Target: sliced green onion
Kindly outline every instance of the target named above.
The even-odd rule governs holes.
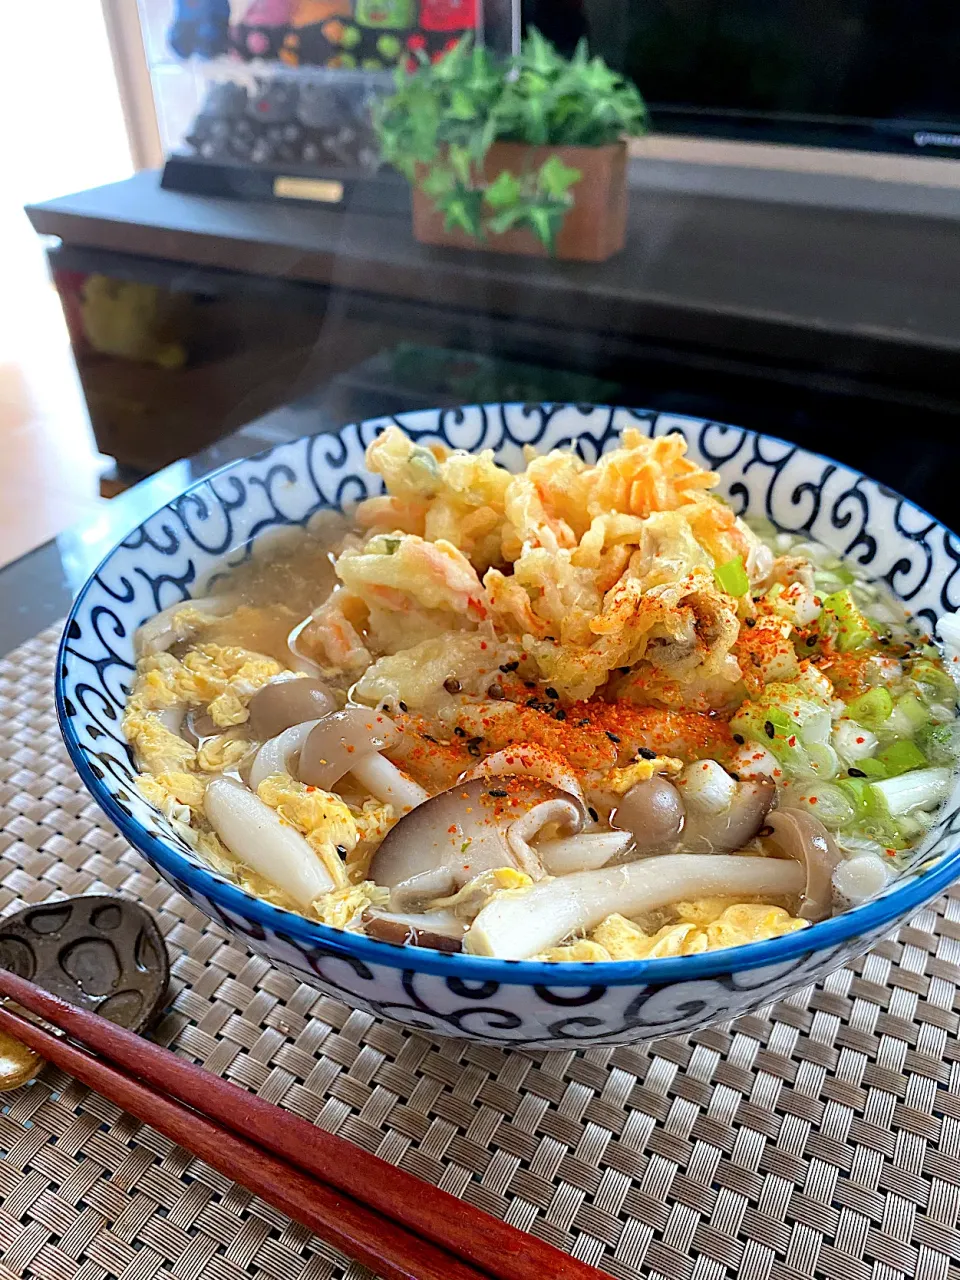
[[[790,802],[793,807],[809,806],[809,812],[830,830],[837,831],[854,821],[855,809],[848,796],[834,783],[825,783],[814,786],[806,786],[794,800],[792,796]]]
[[[907,843],[891,815],[885,796],[879,789],[879,784],[872,784],[866,779],[847,778],[835,784],[852,803],[855,811],[855,826],[862,834],[879,843],[885,848],[902,849]]]
[[[960,721],[954,720],[943,723],[929,726],[918,733],[917,742],[931,764],[942,765],[953,765],[960,756]]]
[[[867,777],[873,779],[881,779],[889,776],[888,770],[882,762],[876,758],[866,758],[857,762],[856,768]]]
[[[889,813],[893,818],[919,808],[932,808],[944,800],[948,793],[952,776],[951,771],[945,768],[929,768],[908,773],[901,776],[869,784],[871,791],[885,801]]]
[[[936,661],[921,660],[912,664],[909,671],[910,678],[918,685],[928,701],[943,701],[953,708],[958,702],[958,689],[952,678]]]
[[[873,755],[878,745],[878,740],[871,730],[857,721],[843,718],[834,725],[832,736],[833,744],[841,759],[848,764],[854,764]]]
[[[800,776],[811,776],[826,779],[835,777],[839,771],[840,765],[837,753],[828,743],[820,742],[812,742],[804,745],[805,761],[796,769]]]
[[[732,596],[741,597],[749,591],[750,585],[742,557],[737,556],[732,559],[715,567],[714,576],[721,590]]]
[[[825,742],[829,739],[831,730],[831,717],[821,689],[816,687],[815,692],[798,678],[794,683],[775,681],[767,685],[757,703],[760,708],[769,707],[779,710],[792,722],[793,730],[803,743]]]
[[[905,720],[909,721],[914,732],[930,722],[930,712],[920,699],[911,694],[904,694],[896,701],[896,711],[900,713]]]
[[[928,762],[923,753],[911,739],[900,739],[881,751],[873,763],[879,763],[885,771],[887,777],[895,777],[913,770],[925,768]]]
[[[894,703],[889,691],[878,685],[851,701],[847,706],[847,715],[872,730],[877,730],[889,717],[893,710]]]
[[[824,599],[821,629],[824,633],[835,637],[837,646],[842,653],[872,645],[877,637],[876,629],[858,607],[848,587],[834,593]]]
[[[781,763],[802,758],[802,750],[799,740],[797,723],[777,707],[764,706],[747,701],[743,703],[730,723],[732,731],[758,743],[775,756]]]

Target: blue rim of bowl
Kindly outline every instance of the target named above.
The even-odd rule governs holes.
[[[227,464],[195,482],[124,536],[92,572],[71,606],[58,649],[55,673],[55,703],[59,724],[70,758],[91,795],[132,846],[176,881],[248,923],[310,949],[346,959],[460,980],[553,988],[595,989],[611,986],[658,986],[780,966],[817,952],[836,948],[866,933],[873,936],[938,896],[960,874],[960,846],[937,857],[930,867],[913,873],[906,883],[861,906],[778,938],[681,957],[603,962],[553,962],[499,959],[392,944],[327,926],[257,899],[203,866],[194,863],[128,816],[91,769],[66,712],[63,678],[68,632],[94,581],[118,550],[153,517],[244,462],[258,461],[297,441],[289,441]],[[960,542],[959,536],[924,509],[894,490],[834,459],[772,435],[736,427],[748,434],[800,451],[878,486]],[[382,416],[400,425],[419,412]],[[500,409],[524,406],[507,403],[461,408]],[[699,423],[709,421],[684,415],[669,416]],[[313,439],[337,433],[319,432],[298,439]],[[620,406],[594,405],[614,412]]]

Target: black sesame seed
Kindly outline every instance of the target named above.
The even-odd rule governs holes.
[[[733,740],[739,745],[744,745],[745,741],[744,736],[737,733],[733,735]]]
[[[481,754],[480,747],[475,743],[468,743],[467,748],[468,754],[476,758],[480,758]]]
[[[764,732],[769,739],[774,739],[776,735],[775,732],[775,728],[772,722],[768,720],[764,724]]]
[[[495,789],[490,789],[489,796],[497,798],[506,798],[508,794],[507,790]]]
[[[599,820],[599,815],[597,810],[593,807],[589,807],[588,812],[591,820],[595,822]]]
[[[591,722],[590,722],[589,718],[582,718],[578,723],[579,727],[589,726]]]
[[[745,624],[748,628],[752,628],[756,626],[756,620],[752,618],[745,618]]]
[[[620,743],[620,738],[616,735],[610,731],[605,731],[606,735],[613,743],[618,744]]]
[[[637,754],[641,759],[652,760],[657,758],[657,752],[647,747],[639,747],[637,750]]]
[[[515,660],[501,665],[500,670],[505,673],[509,673],[517,670],[519,666],[519,661]]]
[[[559,694],[557,690],[551,686],[547,686],[545,690],[546,695],[550,698],[555,700],[559,699]]]
[[[567,713],[562,709],[558,709],[555,715],[555,719],[561,722],[565,721],[567,717]]]
[[[436,744],[438,739],[427,733],[422,733],[421,737],[427,741]]]
[[[460,681],[453,677],[450,677],[444,681],[443,687],[448,693],[452,695],[460,692],[462,687]]]
[[[535,682],[529,681],[524,681],[524,687],[528,689],[532,689],[536,688]]]
[[[816,635],[807,635],[805,642],[808,647],[812,647],[816,645],[818,638]]]
[[[502,700],[505,696],[503,689],[498,684],[492,684],[487,691],[487,695],[490,699],[497,700]]]
[[[342,857],[346,857],[348,851],[345,845],[339,844],[336,847],[337,853]]]
[[[848,769],[848,776],[856,778],[863,778],[867,776],[864,771],[852,767]]]
[[[408,706],[402,701],[398,701],[398,705],[401,711],[405,713],[408,711]]]
[[[466,732],[461,726],[456,726],[454,729],[454,734],[459,737],[466,737]]]
[[[884,636],[880,636],[878,639],[879,645],[890,645],[890,639]]]

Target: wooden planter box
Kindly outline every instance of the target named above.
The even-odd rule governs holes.
[[[524,144],[500,142],[491,147],[486,160],[485,175],[490,182],[503,170],[520,175],[537,168],[552,154],[557,154],[564,164],[581,170],[582,177],[572,188],[574,204],[567,214],[558,236],[555,256],[561,260],[604,261],[624,248],[628,198],[626,178],[627,150],[624,141],[602,147],[532,147]],[[551,255],[529,229],[512,229],[502,235],[489,235],[483,239],[472,238],[460,229],[444,230],[444,215],[436,210],[430,197],[413,187],[413,225],[415,238],[424,244],[543,257]]]

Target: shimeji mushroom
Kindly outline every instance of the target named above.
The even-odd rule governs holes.
[[[795,895],[803,889],[804,871],[796,861],[746,856],[681,854],[659,856],[596,871],[585,871],[539,883],[523,891],[497,894],[482,908],[464,938],[464,949],[470,953],[509,959],[527,959],[560,944],[566,937],[587,933],[614,912],[631,918],[681,900],[720,895],[774,897]]]
[[[307,721],[317,721],[337,708],[337,698],[326,684],[314,678],[291,677],[290,673],[284,673],[259,689],[250,700],[248,707],[250,726],[255,737],[261,740],[273,738],[287,729]]]
[[[657,775],[634,785],[617,804],[611,819],[613,826],[631,832],[638,852],[731,852],[742,848],[758,831],[775,798],[775,786],[770,780],[737,781],[715,761],[705,760],[687,765],[675,783]]]
[[[315,620],[316,614],[311,613],[292,628],[287,638],[287,647],[289,654],[288,662],[291,669],[308,676],[319,676],[323,673],[318,663],[304,654],[299,647],[299,638],[302,632]]]
[[[237,781],[219,776],[208,784],[204,798],[204,812],[213,829],[234,856],[283,890],[303,909],[308,908],[313,901],[336,887],[330,874],[305,838],[289,825],[283,823],[275,811]]]
[[[237,605],[236,600],[228,596],[213,596],[195,599],[185,599],[163,610],[142,624],[134,634],[134,651],[137,659],[168,651],[173,645],[190,639],[203,624],[224,616],[234,611]]]
[[[581,786],[577,776],[562,757],[534,743],[522,742],[492,753],[484,758],[463,775],[463,780],[510,776],[537,778],[573,795],[585,808],[585,802]]]
[[[634,839],[631,831],[584,831],[576,835],[543,841],[537,844],[536,853],[545,872],[552,876],[560,876],[583,870],[593,870],[604,866],[633,847]]]
[[[804,870],[805,880],[799,916],[809,921],[818,921],[830,916],[833,896],[832,877],[841,860],[841,854],[832,836],[818,819],[799,809],[785,808],[769,814],[766,820],[772,831],[767,840],[783,854],[799,862]]]
[[[701,760],[686,766],[678,779],[679,789],[683,799],[685,819],[677,850],[691,853],[708,852],[732,852],[740,849],[757,834],[776,798],[775,784],[769,779],[737,781],[715,760]]]
[[[415,909],[425,902],[454,893],[484,871],[514,867],[536,879],[544,874],[537,851],[529,843],[545,826],[575,835],[583,829],[584,810],[573,796],[539,780],[511,777],[468,780],[428,800],[397,823],[387,834],[370,863],[369,878],[391,889],[391,907],[398,911]]]
[[[462,939],[466,926],[451,910],[439,910],[416,914],[391,913],[370,907],[361,918],[366,933],[377,940],[399,945],[411,945],[449,952],[462,950]]]
[[[257,791],[261,783],[272,775],[283,773],[294,775],[298,772],[296,763],[311,732],[321,722],[318,718],[291,726],[270,739],[262,745],[253,760],[246,778],[252,790]]]
[[[484,778],[523,777],[538,779],[573,797],[585,815],[576,835],[538,842],[535,858],[548,874],[556,875],[603,866],[626,851],[635,842],[631,830],[615,831],[592,831],[593,823],[578,778],[563,758],[537,744],[523,742],[500,750],[489,755],[463,775],[462,781]],[[536,830],[547,824],[541,821]]]
[[[684,807],[677,788],[665,778],[655,775],[634,785],[618,802],[611,819],[613,826],[631,834],[639,853],[652,853],[675,844],[684,821]]]
[[[382,712],[353,707],[320,718],[304,742],[300,753],[298,776],[301,782],[330,791],[347,772],[381,802],[391,804],[401,813],[414,809],[428,800],[428,793],[379,753],[397,742],[401,735],[395,723]]]

